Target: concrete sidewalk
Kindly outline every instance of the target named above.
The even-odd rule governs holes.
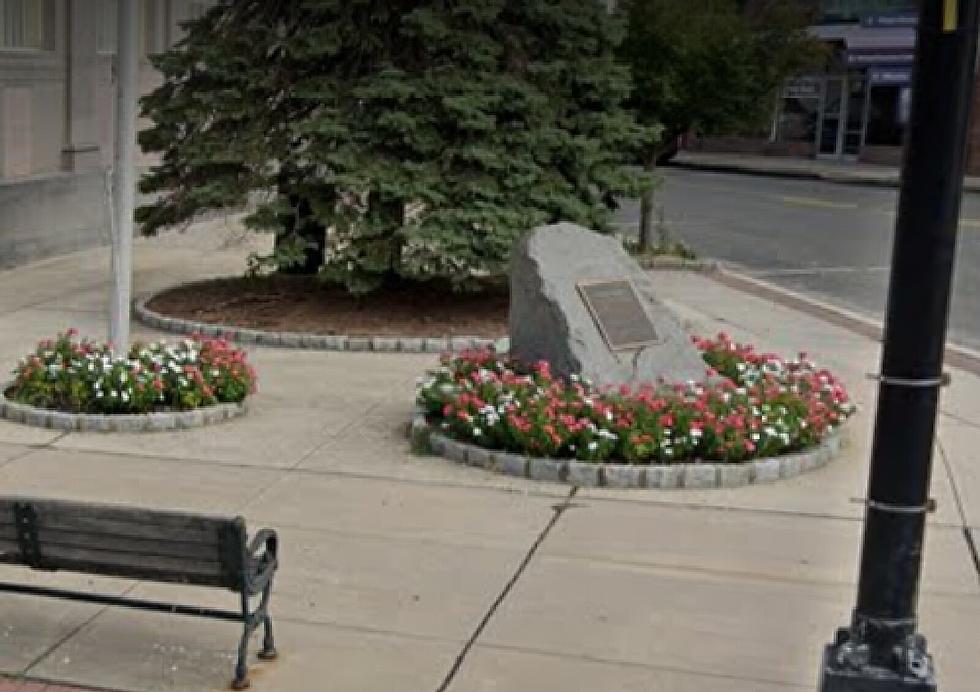
[[[821,650],[853,606],[862,509],[853,499],[864,493],[874,389],[864,374],[877,368],[877,342],[692,273],[662,272],[656,282],[692,333],[711,334],[723,329],[764,349],[788,353],[805,349],[845,378],[860,406],[844,455],[824,469],[774,485],[710,491],[614,491],[530,482],[410,454],[403,430],[412,408],[414,380],[435,358],[426,355],[310,352],[255,348],[250,355],[261,375],[261,389],[247,418],[206,429],[154,434],[63,434],[0,422],[0,492],[243,514],[253,528],[272,526],[280,530],[284,556],[272,603],[281,660],[253,666],[253,689],[274,691],[467,692],[788,692],[814,689]],[[127,692],[224,690],[229,682],[238,629],[226,623],[8,595],[0,596],[0,673]],[[980,529],[980,377],[958,370],[945,393],[933,485],[939,511],[931,515],[920,609],[945,691],[968,691],[980,676],[976,623],[980,617],[980,583],[967,536]],[[39,339],[73,324],[92,336],[104,334],[108,256],[96,250],[0,273],[0,364],[9,367]],[[194,278],[242,271],[244,257],[259,241],[230,227],[137,243],[136,289],[146,291]],[[20,579],[235,607],[233,594],[59,574],[36,574],[0,569],[0,579]]]
[[[844,184],[858,184],[891,187],[898,187],[900,180],[900,171],[898,167],[817,159],[715,152],[680,151],[671,165],[697,170],[738,173],[777,177],[807,179]],[[971,192],[980,192],[980,177],[968,176],[964,182],[964,189]]]

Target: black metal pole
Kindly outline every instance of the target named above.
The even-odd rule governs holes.
[[[978,31],[978,0],[921,0],[910,121],[904,160],[893,256],[857,600],[851,625],[838,631],[836,642],[826,648],[820,684],[820,692],[880,692],[935,691],[937,687],[932,661],[917,627],[917,605],[937,409],[942,377],[942,368],[976,59]]]

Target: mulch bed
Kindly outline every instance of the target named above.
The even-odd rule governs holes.
[[[362,297],[354,297],[337,287],[323,284],[316,277],[294,276],[272,276],[259,278],[227,278],[176,287],[156,295],[148,304],[149,309],[166,316],[214,324],[270,331],[330,335],[419,337],[466,336],[500,338],[507,334],[509,299],[505,292],[473,294],[451,292],[420,284],[407,284],[386,288]]]

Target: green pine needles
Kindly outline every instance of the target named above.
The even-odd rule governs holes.
[[[393,280],[443,280],[460,289],[477,289],[504,276],[513,242],[523,231],[543,223],[569,221],[606,231],[618,196],[638,194],[641,179],[627,166],[648,136],[625,107],[631,84],[628,69],[614,56],[623,28],[599,0],[227,0],[190,25],[188,37],[155,61],[165,80],[142,101],[152,126],[141,134],[143,149],[161,154],[160,162],[142,181],[141,191],[160,195],[137,212],[146,233],[189,220],[205,210],[249,205],[248,225],[277,233],[285,261],[320,264],[323,277],[364,293]]]

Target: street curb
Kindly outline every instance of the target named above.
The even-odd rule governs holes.
[[[147,304],[158,294],[154,293],[137,298],[132,306],[136,319],[147,326],[166,332],[183,335],[199,334],[210,337],[221,337],[237,343],[268,347],[323,351],[350,351],[388,353],[433,353],[458,352],[471,349],[493,348],[498,352],[506,352],[509,348],[505,338],[491,339],[470,336],[420,337],[399,337],[326,335],[292,332],[275,332],[201,322],[165,316],[150,309]]]
[[[681,159],[675,159],[667,165],[688,170],[721,173],[729,173],[773,178],[809,180],[836,184],[898,189],[901,184],[900,173],[884,173],[880,176],[867,175],[857,171],[837,170],[811,170],[776,167],[761,167],[746,163],[716,161],[704,162]],[[963,190],[970,192],[980,192],[980,178],[969,177],[964,181]]]
[[[725,286],[759,297],[768,299],[778,304],[810,315],[878,342],[883,339],[883,323],[855,312],[797,292],[737,271],[721,263],[716,271],[707,273],[709,277]],[[980,375],[980,351],[956,344],[946,343],[945,364]]]
[[[762,177],[818,181],[839,184],[860,185],[874,187],[899,188],[900,179],[890,176],[885,178],[864,176],[856,173],[842,173],[806,170],[799,170],[779,168],[761,168],[747,164],[716,162],[696,162],[681,160],[673,160],[668,166],[688,170],[718,173],[729,173]]]
[[[39,408],[7,399],[2,393],[8,386],[4,386],[0,392],[0,419],[35,427],[72,432],[99,432],[136,433],[170,431],[197,428],[216,424],[243,416],[248,410],[244,403],[223,403],[189,411],[157,412],[145,414],[78,414]]]
[[[576,460],[533,457],[502,451],[491,450],[456,440],[434,430],[422,414],[417,412],[412,421],[410,431],[412,449],[417,453],[431,453],[455,462],[507,475],[576,486],[633,489],[720,489],[762,484],[788,479],[823,467],[839,454],[844,445],[844,431],[836,431],[824,439],[818,446],[802,452],[740,463],[616,464],[581,462]]]

